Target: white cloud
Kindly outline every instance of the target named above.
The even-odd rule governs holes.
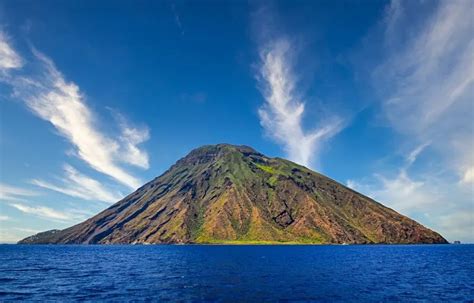
[[[17,54],[11,46],[5,33],[0,30],[0,71],[7,71],[11,69],[17,69],[23,67],[23,61],[21,57]]]
[[[37,75],[17,76],[7,81],[13,87],[14,95],[23,100],[30,110],[39,117],[49,122],[55,127],[59,134],[69,140],[74,147],[75,154],[96,170],[113,178],[119,182],[134,189],[140,186],[142,182],[122,168],[118,163],[123,162],[144,168],[149,166],[147,153],[137,146],[149,138],[148,128],[140,129],[128,126],[122,129],[122,135],[118,138],[112,138],[101,132],[97,124],[97,120],[94,114],[84,101],[84,96],[77,85],[72,82],[67,82],[49,58],[34,49],[33,53],[40,64],[41,72]]]
[[[436,189],[431,187],[429,181],[414,180],[409,176],[408,171],[413,163],[417,160],[418,157],[429,144],[425,143],[420,145],[415,148],[405,156],[405,163],[395,177],[388,177],[378,174],[374,174],[376,184],[368,184],[360,183],[354,180],[347,180],[346,186],[364,193],[376,200],[403,213],[409,213],[415,211],[425,210],[429,208],[431,204],[437,204],[440,195]]]
[[[22,200],[22,198],[27,197],[36,196],[39,195],[35,192],[28,190],[9,185],[2,183],[0,183],[0,200]]]
[[[354,180],[350,180],[347,182],[347,186],[356,190],[364,193],[376,200],[402,213],[408,214],[417,211],[425,210],[429,209],[429,204],[436,203],[438,199],[438,196],[433,188],[430,188],[426,182],[420,180],[416,181],[409,177],[405,170],[401,170],[395,177],[391,178],[380,175],[375,175],[375,178],[378,183],[374,186],[358,182]]]
[[[401,135],[402,145],[419,146],[406,155],[405,162],[395,174],[386,171],[371,178],[348,181],[348,185],[433,228],[451,240],[473,241],[474,193],[474,107],[472,101],[474,97],[474,36],[472,32],[474,2],[465,0],[453,1],[397,1],[393,0],[387,8],[383,21],[367,40],[370,55],[364,58],[376,58],[375,67],[371,69],[371,79],[381,101],[383,113],[391,127]],[[415,167],[411,167],[418,157],[429,145],[430,154],[426,161]]]
[[[70,214],[64,212],[58,211],[48,207],[42,206],[29,206],[24,204],[16,203],[10,203],[9,205],[24,213],[29,214],[43,218],[56,220],[63,221],[70,221],[74,219]]]
[[[367,178],[362,181],[348,180],[346,186],[365,194],[389,207],[418,221],[439,232],[449,240],[460,240],[472,242],[472,234],[474,213],[472,201],[473,197],[469,190],[465,191],[442,178],[428,174],[415,177],[410,176],[409,169],[420,154],[428,145],[423,143],[408,154],[405,159],[405,164],[395,176],[387,176],[376,174],[373,179]]]
[[[261,123],[267,133],[277,142],[282,145],[287,154],[290,159],[300,164],[307,166],[311,166],[318,155],[322,142],[338,133],[342,127],[341,119],[334,118],[321,127],[310,131],[304,130],[302,122],[303,116],[305,109],[305,104],[299,100],[300,93],[296,92],[296,78],[291,68],[290,56],[291,46],[289,40],[281,39],[267,44],[260,50],[261,65],[259,70],[261,79],[263,80],[262,92],[266,101],[259,111]]]
[[[472,173],[474,165],[474,108],[471,103],[474,98],[474,35],[472,35],[474,2],[466,0],[421,3],[413,2],[392,1],[383,24],[385,29],[383,38],[386,46],[383,56],[383,61],[375,70],[373,77],[374,85],[379,89],[384,111],[391,125],[401,133],[407,135],[407,139],[416,142],[430,141],[432,146],[445,156],[445,161],[459,176],[465,182],[473,182]],[[424,6],[434,6],[429,9]],[[408,28],[405,24],[412,24]]]
[[[428,143],[424,143],[415,148],[414,150],[410,152],[406,158],[407,164],[409,166],[413,164],[424,149],[430,145],[429,141]]]
[[[83,218],[85,216],[79,214],[77,210],[70,210],[69,213],[66,213],[59,211],[43,206],[29,206],[25,204],[30,198],[38,195],[36,192],[0,183],[0,200],[4,201],[8,201],[7,204],[19,210],[24,213],[32,214],[43,218],[56,220],[63,221],[71,221],[71,220]],[[8,216],[0,215],[0,221],[4,221],[9,220]]]
[[[470,167],[472,168],[467,168],[463,177],[462,182],[467,184],[474,183],[474,167]]]
[[[461,188],[448,184],[442,179],[435,178],[427,176],[412,177],[406,171],[401,171],[396,176],[392,177],[377,175],[372,180],[368,179],[363,181],[347,180],[347,186],[364,194],[403,214],[408,216],[429,227],[439,232],[450,241],[461,240],[464,242],[473,242],[474,217],[472,195],[468,192],[463,192]]]
[[[32,184],[55,191],[71,196],[87,200],[95,200],[113,203],[119,201],[122,197],[122,195],[118,193],[112,193],[103,187],[101,183],[94,179],[80,173],[70,165],[64,165],[65,176],[62,180],[62,184],[57,185],[41,180],[36,179],[32,180]]]
[[[120,152],[121,156],[120,159],[122,162],[137,166],[145,169],[149,169],[149,157],[147,152],[139,148],[138,145],[146,141],[150,138],[149,131],[148,127],[143,127],[139,128],[130,125],[122,115],[118,114],[119,123],[121,131],[120,139],[121,145],[122,150]]]

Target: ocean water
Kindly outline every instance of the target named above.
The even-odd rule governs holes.
[[[53,246],[0,245],[0,301],[18,300],[25,301],[116,301],[249,302],[290,302],[378,302],[382,301],[425,302],[472,302],[474,298],[474,245],[404,245],[338,246],[174,246],[159,245],[139,246]]]

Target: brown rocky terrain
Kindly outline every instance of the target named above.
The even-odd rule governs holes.
[[[126,243],[134,244],[167,243],[233,243],[238,244],[251,243],[343,243],[354,244],[377,243],[448,243],[441,235],[363,195],[329,178],[287,160],[267,157],[249,147],[221,144],[198,148],[180,160],[162,175],[148,183],[112,206],[86,221],[61,231],[55,230],[34,235],[19,242],[24,244],[47,243],[105,244]]]

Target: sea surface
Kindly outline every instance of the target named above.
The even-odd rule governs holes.
[[[224,302],[378,302],[382,301],[425,302],[474,302],[474,245],[428,245],[292,246],[250,246],[150,245],[146,246],[56,245],[0,245],[0,301],[20,300],[25,301],[121,301]]]

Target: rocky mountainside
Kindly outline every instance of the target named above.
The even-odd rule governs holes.
[[[104,211],[82,223],[60,231],[55,230],[34,235],[19,242],[24,244],[57,243],[112,244],[119,243],[146,244],[153,243],[369,243],[448,243],[441,235],[363,195],[348,188],[329,178],[287,160],[267,157],[249,147],[220,144],[197,148],[180,160],[162,175],[158,177]]]

